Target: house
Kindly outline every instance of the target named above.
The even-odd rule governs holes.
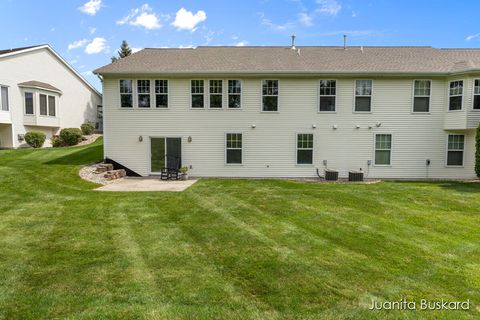
[[[146,49],[93,71],[103,77],[104,109],[104,150],[106,158],[142,176],[157,175],[163,167],[189,166],[191,176],[206,177],[314,177],[326,168],[337,169],[344,178],[350,170],[362,170],[368,178],[402,178],[417,179],[446,178],[465,179],[474,178],[475,129],[480,122],[480,49],[440,49],[428,47],[200,47],[192,49]]]
[[[39,131],[45,133],[47,137],[45,146],[49,145],[51,136],[59,133],[60,129],[68,127],[78,127],[85,122],[100,123],[96,113],[101,108],[102,100],[101,94],[47,44],[29,47],[0,50],[0,85],[1,89],[0,120],[0,148],[14,148],[27,146],[24,140],[24,133],[31,131]]]

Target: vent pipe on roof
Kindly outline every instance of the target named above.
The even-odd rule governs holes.
[[[295,44],[295,38],[296,38],[295,34],[292,34],[291,39],[292,37],[292,42],[291,49],[294,50],[296,49]]]
[[[343,35],[344,39],[344,45],[343,49],[346,50],[347,48],[347,35],[345,34]]]

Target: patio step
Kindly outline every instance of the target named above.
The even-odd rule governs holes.
[[[113,180],[125,177],[126,175],[126,171],[123,169],[120,169],[116,170],[112,170],[108,171],[104,174],[104,178],[105,178],[108,180]]]

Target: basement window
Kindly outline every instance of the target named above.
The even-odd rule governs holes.
[[[226,136],[226,164],[242,164],[242,134],[240,133],[227,133]]]
[[[133,87],[132,80],[120,80],[119,84],[120,86],[120,104],[121,108],[132,108],[133,106]]]
[[[278,111],[278,104],[279,84],[279,80],[262,80],[262,111],[270,112],[274,112]]]
[[[313,162],[313,134],[297,134],[297,164],[312,164]]]
[[[355,112],[371,112],[371,104],[372,88],[373,80],[356,80],[355,83],[355,109],[354,107]]]
[[[457,81],[451,81],[449,87],[449,110],[452,111],[458,110],[462,110],[463,92],[463,82],[464,81],[461,80]]]
[[[426,113],[430,111],[430,104],[431,84],[431,80],[414,80],[414,95],[413,108],[413,112],[420,112]]]
[[[336,80],[320,80],[319,104],[319,112],[336,112]]]
[[[204,80],[191,80],[191,108],[195,108],[196,109],[200,108],[204,108]]]
[[[210,101],[210,108],[215,109],[219,109],[223,108],[223,81],[221,80],[210,80],[209,83],[210,97],[209,95]]]
[[[151,106],[150,85],[150,80],[137,80],[138,100],[138,108],[150,108]]]
[[[463,135],[448,135],[447,152],[447,166],[463,166],[464,150],[464,142],[465,136]]]

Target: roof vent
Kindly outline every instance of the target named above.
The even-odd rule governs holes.
[[[295,34],[292,34],[291,39],[292,37],[292,42],[291,49],[294,50],[296,49],[295,44],[295,38],[296,38]]]
[[[347,48],[347,35],[345,34],[343,35],[344,39],[344,44],[343,49],[346,50]]]

